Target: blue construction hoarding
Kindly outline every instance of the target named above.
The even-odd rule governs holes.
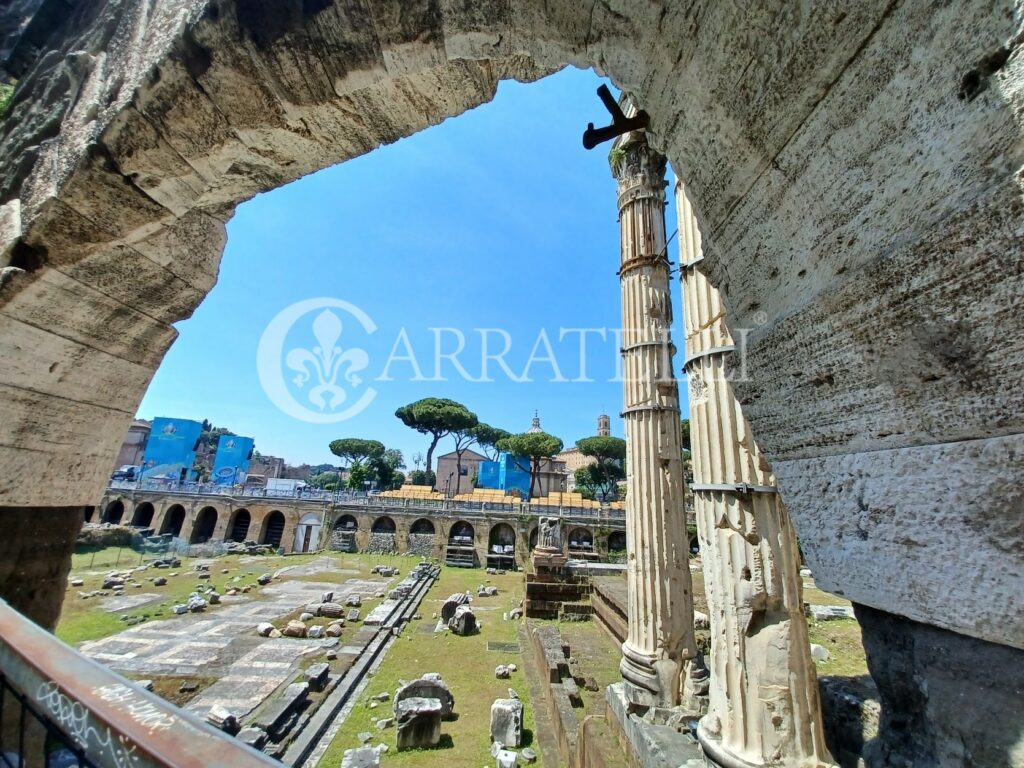
[[[254,444],[253,438],[226,434],[220,436],[217,444],[212,474],[212,479],[215,484],[224,485],[230,485],[244,482],[248,471],[250,457]]]
[[[496,461],[486,461],[479,463],[477,471],[477,486],[483,488],[497,489],[506,491],[516,489],[525,497],[529,495],[531,460],[527,457],[515,457],[507,453],[501,453]]]
[[[202,424],[196,421],[163,417],[157,417],[153,421],[143,456],[142,478],[167,481],[176,483],[189,479],[195,460],[197,444],[202,431]]]

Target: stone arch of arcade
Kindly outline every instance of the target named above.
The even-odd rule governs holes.
[[[155,512],[155,507],[151,502],[146,501],[138,503],[134,510],[131,521],[131,526],[148,527],[152,525]]]
[[[0,385],[19,396],[0,399],[0,459],[5,467],[39,467],[8,476],[0,491],[6,519],[75,529],[101,488],[125,427],[125,404],[136,404],[174,335],[172,325],[195,308],[214,283],[227,220],[238,201],[429,126],[490,99],[500,78],[534,79],[567,64],[601,67],[651,115],[650,137],[689,186],[707,242],[702,268],[721,291],[732,331],[742,329],[748,378],[735,384],[737,398],[774,471],[817,582],[856,601],[871,662],[891,704],[928,698],[927,714],[916,718],[921,741],[983,753],[1018,736],[1000,692],[1020,686],[1019,677],[989,685],[973,676],[978,668],[1024,670],[1023,576],[1010,555],[1019,540],[1012,499],[1000,490],[1013,479],[1024,442],[1024,390],[1019,385],[1024,318],[1015,305],[1024,288],[1018,222],[1022,82],[1013,56],[1003,72],[977,63],[1018,35],[1018,19],[997,4],[974,8],[869,2],[839,11],[827,3],[757,6],[738,21],[727,4],[624,5],[617,13],[587,3],[527,1],[476,8],[456,3],[398,14],[381,1],[356,18],[342,3],[318,3],[300,14],[288,3],[264,3],[257,15],[238,2],[157,3],[145,14],[130,2],[95,17],[91,3],[63,16],[41,56],[27,55],[1,136],[2,265],[12,267],[0,288],[0,338],[7,342]],[[12,578],[0,583],[4,598],[48,623],[56,619],[64,575],[57,568],[53,604],[37,601]],[[886,653],[917,641],[946,645],[955,663],[918,669],[906,653]],[[884,730],[878,748],[913,763],[915,747]],[[13,558],[34,539],[27,532],[0,544]],[[939,688],[961,691],[956,709],[927,696]],[[80,50],[83,69],[70,79],[59,68]],[[964,700],[980,707],[969,730],[960,717]],[[935,492],[952,473],[964,481],[940,499]],[[978,330],[995,327],[1012,345],[993,341]],[[77,360],[69,375],[50,375],[67,358]]]

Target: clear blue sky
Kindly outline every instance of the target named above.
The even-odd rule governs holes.
[[[614,380],[617,345],[614,336],[587,336],[587,382],[571,381],[580,377],[578,332],[559,340],[560,328],[618,328],[621,323],[617,267],[619,242],[615,186],[607,165],[607,143],[588,153],[580,140],[587,123],[606,124],[609,118],[594,92],[601,81],[594,73],[568,69],[533,84],[502,83],[493,102],[391,145],[243,203],[228,226],[228,242],[217,285],[190,319],[177,324],[180,335],[158,371],[140,407],[139,416],[203,419],[256,439],[257,449],[293,463],[338,463],[326,446],[335,437],[368,437],[402,450],[410,468],[412,454],[426,451],[427,441],[393,417],[396,407],[426,396],[449,397],[464,403],[484,421],[516,433],[528,428],[535,408],[545,429],[569,444],[594,433],[597,414],[612,415],[613,433],[621,435],[622,384]],[[257,372],[257,350],[265,330],[278,313],[299,301],[327,297],[356,305],[377,327],[369,334],[343,310],[333,310],[343,324],[337,346],[365,350],[368,360],[357,385],[334,379],[348,389],[344,409],[371,386],[377,394],[365,409],[340,423],[314,424],[286,415],[267,396]],[[471,377],[481,378],[481,329],[503,329],[513,342],[505,361],[520,376],[543,329],[564,379],[557,383],[552,364],[536,360],[529,372],[530,382],[512,382],[496,362],[488,363],[491,382],[466,381],[447,359],[435,372],[435,332],[431,328],[458,328],[467,342],[458,359]],[[282,350],[313,346],[312,321],[319,311],[304,315],[287,334]],[[404,327],[409,345],[424,378],[444,377],[445,381],[413,381],[413,366],[406,360],[387,362]],[[298,369],[285,369],[284,381],[296,400],[308,406],[309,381],[300,389],[293,380]],[[501,351],[503,337],[491,330],[487,341],[492,355]],[[676,286],[676,344],[682,347],[678,282]],[[455,349],[455,334],[443,331],[443,352]],[[675,211],[669,195],[668,234],[675,231]],[[669,258],[679,262],[675,240]],[[452,449],[446,438],[438,452]]]

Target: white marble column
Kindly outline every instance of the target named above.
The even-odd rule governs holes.
[[[626,531],[627,535],[628,633],[620,666],[628,699],[635,705],[670,707],[680,703],[683,662],[694,655],[693,610],[685,520],[678,385],[672,367],[670,270],[666,250],[664,214],[666,159],[648,146],[644,132],[632,132],[616,139],[609,158],[617,183],[621,238],[620,275],[623,313],[622,364],[627,460]]]
[[[774,476],[750,431],[728,379],[733,342],[725,322],[725,311],[718,292],[701,271],[701,234],[684,187],[676,185],[687,358],[685,368],[689,375],[693,492],[711,626],[711,678],[709,710],[699,723],[698,735],[706,754],[719,765],[808,767],[832,764],[824,742],[816,676],[810,656],[807,625],[803,612],[796,536],[776,488]]]

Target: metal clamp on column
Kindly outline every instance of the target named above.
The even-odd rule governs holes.
[[[745,483],[738,483],[734,484],[724,483],[691,483],[687,486],[690,490],[699,491],[726,492],[739,494],[762,493],[778,493],[778,489],[774,486],[758,485],[753,485]]]
[[[675,345],[670,341],[648,341],[646,342],[639,342],[625,347],[621,347],[619,351],[621,355],[638,349],[650,347],[672,347],[674,351]]]
[[[694,362],[705,357],[732,352],[737,348],[733,345],[726,345],[707,349],[687,357],[683,365],[684,370],[690,366]]]
[[[687,270],[693,268],[704,260],[703,254],[689,262],[684,263],[680,265],[680,270]]]
[[[649,406],[637,406],[626,409],[619,414],[620,418],[635,413],[651,411],[652,412],[660,412],[678,410],[678,409],[672,406],[654,405]]]

